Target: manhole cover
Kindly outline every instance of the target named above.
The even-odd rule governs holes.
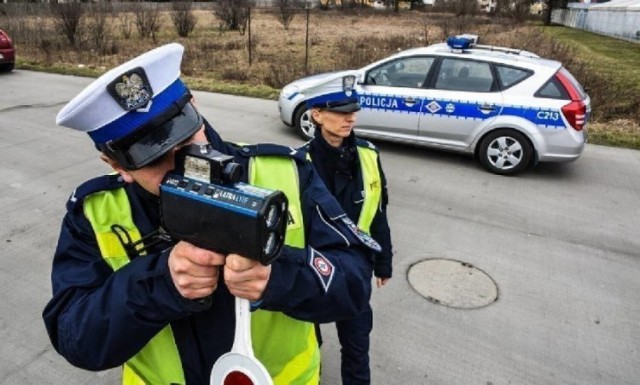
[[[494,302],[498,296],[498,289],[493,279],[481,270],[467,263],[459,261],[446,259],[429,259],[417,263],[411,266],[408,273],[408,281],[415,290],[429,301],[456,308],[476,308],[485,306]]]

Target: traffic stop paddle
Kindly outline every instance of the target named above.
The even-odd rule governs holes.
[[[210,385],[273,385],[272,380],[264,366],[254,356],[252,347],[250,329],[250,320],[251,318],[249,304],[249,300],[236,297],[235,302],[236,323],[235,330],[234,341],[231,352],[224,354],[217,360],[212,369],[210,380]]]

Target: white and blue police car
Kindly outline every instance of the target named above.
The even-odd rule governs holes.
[[[315,92],[325,84],[332,84],[337,77],[356,75],[356,89],[362,110],[358,113],[355,130],[359,137],[392,141],[471,154],[475,156],[488,171],[504,175],[513,175],[538,162],[566,162],[575,160],[582,154],[586,140],[586,124],[591,110],[590,99],[578,81],[557,61],[546,59],[528,51],[478,44],[478,35],[460,35],[448,38],[447,42],[403,51],[359,69],[322,74],[299,79],[283,87],[278,102],[281,120],[286,124],[295,127],[304,140],[313,137],[314,130],[305,101],[308,96],[304,93],[311,89]]]

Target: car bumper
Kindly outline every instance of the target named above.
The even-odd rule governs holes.
[[[292,126],[294,117],[293,116],[295,109],[296,104],[293,100],[285,98],[281,95],[278,100],[278,107],[280,118],[286,125]]]
[[[0,63],[13,63],[15,60],[15,50],[13,49],[0,49]]]
[[[541,140],[541,144],[538,149],[538,160],[544,162],[569,162],[578,159],[583,152],[587,138],[587,133],[586,128],[580,131],[576,131],[570,128],[565,129],[552,132],[546,132]]]

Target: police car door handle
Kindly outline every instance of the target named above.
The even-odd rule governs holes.
[[[486,103],[478,107],[479,110],[483,112],[488,113],[495,111],[498,108],[493,104],[486,104]]]
[[[403,98],[405,105],[410,106],[412,106],[417,103],[417,100],[411,97]]]

